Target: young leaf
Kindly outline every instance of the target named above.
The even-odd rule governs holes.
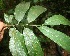
[[[42,26],[37,28],[46,36],[52,40],[59,45],[65,49],[70,52],[70,37],[63,33],[59,31],[53,29],[46,26]]]
[[[19,22],[22,20],[26,12],[29,8],[30,6],[30,2],[25,2],[27,3],[23,2],[21,3],[16,6],[14,16],[15,14],[15,19]]]
[[[41,14],[47,10],[47,9],[41,6],[32,6],[29,11],[28,14],[27,18],[28,22],[29,23],[33,21]]]
[[[13,18],[13,15],[8,15],[4,13],[4,18],[7,23],[11,23]]]
[[[27,28],[25,28],[23,32],[24,37],[26,46],[28,50],[28,54],[31,56],[44,56],[40,45],[39,41],[35,35],[34,35],[33,31]]]
[[[69,25],[70,27],[70,21],[63,16],[61,15],[55,15],[51,17],[46,20],[44,24],[47,25],[58,25],[62,24],[65,25]]]
[[[14,28],[10,28],[9,32],[9,36],[12,38],[10,38],[9,47],[11,52],[13,56],[27,56],[27,51],[25,46],[24,39],[23,35],[17,30]]]

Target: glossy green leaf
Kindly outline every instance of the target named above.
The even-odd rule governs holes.
[[[14,28],[10,28],[9,32],[9,36],[12,38],[10,38],[9,47],[11,52],[13,56],[27,56],[27,51],[25,46],[23,34],[22,34],[17,30]]]
[[[8,15],[4,13],[4,18],[7,23],[11,23],[13,18],[13,15]]]
[[[21,3],[16,6],[14,16],[15,14],[15,19],[19,22],[22,20],[25,15],[26,11],[28,10],[30,6],[30,2],[25,2],[27,3],[23,2]]]
[[[31,56],[44,56],[44,55],[41,48],[39,41],[35,35],[34,35],[33,31],[27,28],[25,28],[23,32],[24,37],[26,46],[28,50],[28,54]]]
[[[28,14],[27,18],[28,22],[29,23],[33,21],[41,14],[47,10],[47,9],[41,6],[32,6],[29,11]]]
[[[70,21],[63,16],[61,15],[55,15],[51,17],[46,20],[44,24],[47,25],[58,25],[62,24],[65,25],[69,25],[70,27]]]
[[[46,26],[42,26],[37,28],[46,36],[52,40],[59,45],[65,49],[70,52],[70,37],[63,33],[59,31],[55,30],[52,28],[50,28]]]

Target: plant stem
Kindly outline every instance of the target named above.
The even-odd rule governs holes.
[[[21,26],[32,26],[39,27],[43,25],[29,25],[27,24],[23,25],[19,25],[15,24],[17,25],[7,25],[4,27],[10,27]]]

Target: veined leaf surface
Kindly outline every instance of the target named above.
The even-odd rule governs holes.
[[[27,56],[27,51],[25,46],[24,39],[23,35],[17,30],[14,28],[10,28],[9,32],[9,36],[12,38],[10,38],[9,47],[11,52],[13,56]]]
[[[27,18],[28,22],[29,23],[33,21],[41,14],[47,10],[47,9],[41,6],[39,6],[35,5],[37,6],[32,6],[29,11],[28,14]]]
[[[51,17],[44,21],[46,22],[43,24],[48,25],[58,25],[62,24],[65,25],[69,25],[70,27],[70,21],[63,16],[61,15],[55,15]]]
[[[16,6],[14,16],[15,14],[15,19],[19,22],[22,20],[25,15],[26,11],[28,10],[30,6],[30,2],[25,2],[27,3],[23,2],[21,3]]]
[[[28,50],[28,54],[31,56],[44,56],[44,55],[39,42],[37,38],[34,34],[33,31],[28,28],[25,28],[23,31],[23,33],[25,41],[26,46]]]
[[[65,49],[70,52],[70,37],[63,33],[59,31],[55,30],[52,28],[50,28],[46,26],[42,26],[37,28],[46,36],[52,40],[59,45]]]

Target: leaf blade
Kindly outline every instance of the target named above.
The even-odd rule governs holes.
[[[27,51],[25,45],[23,36],[19,31],[14,28],[11,28],[9,34],[9,35],[11,38],[10,37],[9,47],[11,52],[13,56],[27,56]]]
[[[41,14],[47,10],[47,9],[41,6],[32,6],[29,11],[28,14],[27,18],[28,22],[29,23],[33,21]]]
[[[33,31],[27,28],[26,27],[23,31],[25,42],[26,46],[28,50],[28,54],[31,56],[44,56],[39,42],[37,38],[34,34]]]
[[[8,15],[4,13],[4,18],[7,23],[11,23],[13,18],[13,15]]]
[[[59,45],[65,49],[70,52],[70,37],[63,33],[59,31],[53,29],[45,26],[38,27],[38,29],[46,36],[52,40]]]
[[[21,3],[16,6],[14,16],[15,14],[15,19],[19,22],[22,20],[25,15],[26,11],[28,10],[30,6],[30,2],[25,2],[27,3],[23,2]]]
[[[70,21],[63,16],[61,15],[55,15],[51,17],[44,21],[46,22],[43,24],[48,25],[58,25],[62,24],[65,25],[69,25],[70,27]]]

